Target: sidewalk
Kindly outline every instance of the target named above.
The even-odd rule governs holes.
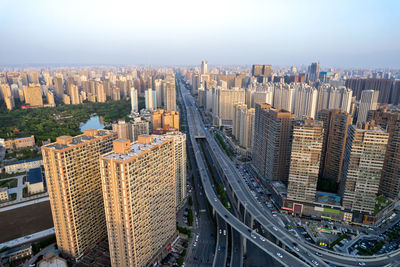
[[[52,228],[42,231],[29,235],[12,240],[2,243],[0,243],[0,249],[4,247],[13,247],[27,243],[35,241],[35,240],[55,234],[55,232],[54,228]]]
[[[48,192],[41,194],[26,198],[24,202],[17,201],[13,201],[1,204],[0,205],[0,212],[2,212],[18,208],[35,204],[46,201],[49,201]],[[6,204],[8,205],[3,205]]]

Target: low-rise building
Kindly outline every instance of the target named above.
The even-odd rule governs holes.
[[[3,201],[8,201],[8,188],[6,187],[1,187],[0,190],[0,202]]]
[[[5,140],[1,140],[0,144],[6,148],[4,149],[13,150],[18,149],[27,148],[35,146],[35,140],[33,134],[32,136]]]
[[[31,169],[27,172],[26,181],[27,186],[28,190],[28,194],[30,195],[39,193],[44,192],[44,187],[42,171],[40,167],[32,169]]]
[[[6,164],[4,168],[6,173],[11,173],[24,172],[29,170],[30,169],[39,167],[43,165],[43,161],[42,158],[37,158],[35,159],[27,160],[23,160],[11,163]]]
[[[12,248],[0,254],[0,258],[2,262],[6,261],[13,261],[21,259],[29,256],[32,255],[32,248],[30,244],[26,244],[21,246],[13,248]]]

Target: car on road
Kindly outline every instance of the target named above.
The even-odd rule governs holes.
[[[197,243],[198,242],[194,242],[193,245],[193,247],[196,247]]]
[[[223,234],[226,235],[226,230],[223,230]]]
[[[298,247],[296,246],[294,246],[293,249],[298,252],[300,251]]]
[[[261,241],[265,242],[267,240],[265,238],[261,236],[260,239]]]
[[[283,255],[279,252],[277,252],[276,255],[281,258],[283,258]]]
[[[365,266],[365,262],[358,262],[358,265],[361,266]]]
[[[318,252],[315,253],[315,254],[320,257],[322,256],[322,254]]]
[[[222,229],[219,229],[219,234],[222,234]]]
[[[279,231],[278,230],[274,225],[273,228],[275,231]]]
[[[214,198],[214,201],[217,202],[217,198]]]
[[[224,215],[225,218],[228,218],[228,215]]]
[[[256,239],[256,235],[252,233],[251,236],[252,238]]]
[[[318,266],[319,265],[317,261],[313,259],[312,262],[314,265]]]

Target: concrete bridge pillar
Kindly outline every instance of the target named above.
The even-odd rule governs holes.
[[[243,256],[246,256],[247,254],[247,238],[243,237],[242,240],[243,240],[242,244],[243,250]]]

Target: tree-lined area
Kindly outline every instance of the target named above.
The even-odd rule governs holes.
[[[25,137],[34,135],[38,146],[44,140],[50,139],[54,142],[56,137],[63,135],[68,135],[72,136],[80,134],[80,123],[84,123],[89,119],[91,114],[96,114],[103,117],[105,122],[108,123],[127,116],[130,112],[130,101],[126,100],[108,101],[104,103],[94,103],[90,102],[77,105],[62,105],[55,107],[48,107],[31,109],[15,110],[0,113],[0,138],[10,138]]]

